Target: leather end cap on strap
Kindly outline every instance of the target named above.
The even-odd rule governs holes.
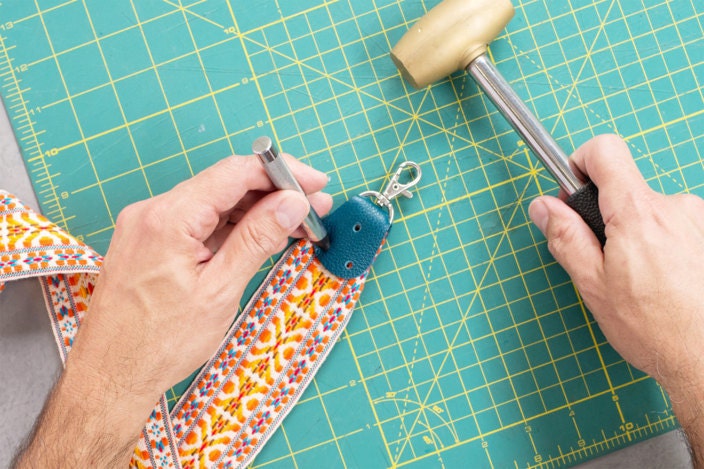
[[[360,276],[370,268],[391,226],[387,213],[381,208],[368,199],[354,196],[322,221],[330,238],[330,248],[326,251],[316,247],[316,256],[327,270],[338,277],[347,279]]]

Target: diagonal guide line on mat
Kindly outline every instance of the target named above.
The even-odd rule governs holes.
[[[186,13],[194,14],[181,5],[182,1],[178,0],[178,8],[182,11],[183,17],[200,66],[204,70],[206,69],[201,54],[198,50],[198,46]],[[220,124],[224,133],[228,132],[225,124],[221,110],[217,100],[212,99]],[[209,94],[214,96],[214,91],[211,82],[207,74],[204,74]],[[198,18],[208,22],[222,29],[223,27],[198,15],[193,15]],[[237,154],[233,147],[231,142],[228,138],[228,143],[231,155]]]
[[[413,318],[418,333],[414,342],[414,347],[411,355],[409,371],[409,381],[406,386],[406,398],[403,400],[404,404],[400,413],[405,414],[407,406],[409,402],[408,395],[412,383],[417,395],[418,393],[417,387],[414,382],[412,373],[414,366],[419,342],[422,342],[426,357],[429,353],[426,345],[422,338],[422,326],[424,314],[426,310],[426,302],[430,293],[430,287],[429,280],[432,274],[432,268],[436,253],[439,248],[437,236],[433,235],[433,243],[434,247],[431,256],[431,260],[428,264],[427,271],[423,275],[425,283],[424,295],[421,301],[420,313],[417,319],[415,314]],[[448,158],[444,177],[438,180],[443,180],[443,194],[446,193],[448,178],[453,160]],[[455,442],[459,441],[457,430],[453,422],[450,420],[447,424],[455,438]],[[398,464],[401,456],[402,445],[397,444],[394,459],[394,464]],[[438,231],[444,211],[438,211],[437,219],[435,225],[434,231]],[[403,430],[405,426],[405,420],[401,417],[397,441],[400,441]],[[458,125],[459,118],[462,112],[461,106],[458,106],[454,127]],[[437,445],[442,439],[435,437],[432,441],[437,450]],[[426,93],[422,101],[418,105],[417,110],[421,109],[428,94]],[[462,96],[466,82],[464,81],[458,95]],[[413,434],[413,427],[410,431],[406,431],[407,439]],[[454,141],[454,137],[450,140],[449,145],[453,148]],[[440,371],[442,367],[432,371],[437,375]],[[442,329],[445,340],[448,340],[444,329]],[[440,391],[443,401],[445,400],[444,394]],[[437,417],[444,421],[444,418],[438,414]],[[420,408],[426,407],[418,402]],[[455,362],[455,368],[458,368]]]
[[[91,28],[103,65],[105,66],[112,91],[117,101],[119,111],[130,141],[131,146],[137,156],[139,166],[150,197],[154,195],[151,186],[144,170],[144,168],[136,146],[134,137],[130,127],[127,124],[127,120],[123,106],[113,80],[112,75],[109,70],[103,49],[100,43],[97,39],[97,35],[91,15],[84,1],[81,1],[82,5]]]
[[[664,391],[615,355],[527,216],[527,200],[557,187],[479,91],[460,74],[418,93],[408,88],[385,56],[402,32],[439,0],[283,1],[174,0],[104,4],[61,0],[42,10],[37,3],[0,2],[2,44],[7,57],[0,52],[0,86],[45,212],[60,215],[71,231],[105,243],[110,229],[105,205],[116,214],[133,189],[139,195],[162,190],[235,148],[245,148],[255,133],[268,132],[286,149],[334,176],[329,189],[335,198],[382,185],[389,168],[406,158],[422,163],[425,179],[412,200],[404,201],[387,246],[378,260],[358,312],[320,376],[257,459],[256,467],[308,467],[323,461],[334,467],[458,466],[469,461],[492,467],[563,467],[676,427]],[[580,142],[594,134],[617,129],[627,139],[648,182],[667,191],[689,190],[704,195],[703,137],[693,131],[703,124],[701,4],[695,0],[547,4],[541,0],[519,2],[515,20],[492,44],[491,55],[544,118],[571,131],[565,141]],[[98,133],[81,135],[73,129],[72,103],[81,118],[94,115],[95,97],[113,94],[123,92],[103,125],[84,125]],[[131,87],[150,83],[153,102],[131,108],[125,120],[118,109],[129,100]],[[163,131],[169,138],[153,157],[143,138]],[[91,177],[87,147],[101,150],[97,178]],[[186,63],[202,72],[168,75]],[[112,57],[107,45],[137,52]],[[128,164],[116,148],[136,154]],[[205,121],[210,133],[189,132]],[[65,68],[63,93],[57,67]],[[89,52],[97,61],[75,60]],[[57,76],[52,87],[40,76]],[[60,25],[72,24],[70,39]],[[63,139],[52,129],[69,129]],[[605,69],[592,68],[601,63],[615,64]]]
[[[493,261],[496,257],[499,249],[506,236],[508,227],[515,216],[520,206],[520,201],[523,197],[522,195],[514,206],[513,211],[508,222],[504,225],[501,237],[494,252],[491,256],[483,276],[476,284],[475,291],[470,303],[463,314],[463,319],[466,319],[474,302],[478,298],[482,302],[479,293],[485,280],[490,272]],[[439,369],[443,368],[447,360],[452,354],[452,350],[458,340],[459,334],[459,328],[448,347],[447,351],[444,355],[440,365]],[[434,388],[439,386],[438,377],[434,376],[425,398],[422,402],[422,406],[426,406]],[[410,437],[412,432],[409,432],[403,446],[410,442]],[[524,195],[529,186],[527,184],[524,188],[523,193]],[[415,418],[414,425],[418,422],[418,417]],[[471,341],[472,346],[474,347],[474,341]],[[485,376],[485,382],[489,381]]]
[[[224,29],[224,26],[217,23],[205,17],[190,10],[190,8],[194,6],[205,2],[207,0],[200,0],[186,6],[182,5],[181,0],[178,0],[178,3],[174,3],[168,0],[161,0],[165,3],[175,8],[182,13],[184,17],[184,21],[188,22],[187,15],[190,15],[201,20],[221,29]]]
[[[472,297],[470,304],[463,314],[463,318],[466,319],[473,304],[477,298],[482,301],[479,294],[482,285],[486,279],[490,271],[490,265],[488,265],[483,276],[476,284],[477,285],[475,293]],[[455,344],[459,336],[459,329],[448,346],[448,350],[444,356],[438,369],[442,369],[449,356],[452,355],[451,351]],[[439,387],[437,376],[435,376],[427,393],[425,398],[422,402],[422,406],[426,406],[431,396],[432,390],[437,386]],[[494,252],[491,257],[492,262],[496,257],[502,243],[506,237],[507,230],[507,226],[505,225],[500,239]],[[521,204],[517,202],[513,209],[513,212],[509,218],[508,225],[515,216]],[[403,447],[410,443],[410,436],[410,431],[403,444],[400,454],[402,454]],[[424,459],[434,453],[430,452],[411,462],[415,462],[419,459]],[[418,422],[419,413],[412,425],[411,431],[414,427]],[[523,193],[524,195],[529,186],[525,185]],[[396,463],[396,467],[401,467],[405,465]],[[474,349],[475,342],[470,340]],[[486,383],[488,381],[485,376]],[[523,196],[518,199],[521,200]],[[484,373],[482,369],[482,374]]]
[[[64,74],[62,72],[61,66],[57,58],[52,40],[49,36],[48,30],[42,13],[39,13],[38,17],[41,23],[44,33],[48,40],[48,44],[61,80],[61,85],[68,96],[69,91]],[[85,135],[82,127],[79,121],[74,102],[69,99],[69,103],[73,117],[76,120],[78,129],[81,139],[85,139]],[[83,143],[83,147],[88,157],[91,168],[96,180],[100,181],[96,170],[91,151],[87,144]],[[114,223],[114,217],[109,207],[102,185],[99,182],[98,186],[109,217],[112,223]],[[37,11],[40,11],[38,0],[34,0],[34,4]],[[47,171],[47,177],[49,174]]]
[[[588,62],[590,61],[592,53],[601,35],[604,34],[605,25],[613,7],[615,6],[616,0],[611,0],[606,12],[599,22],[599,26],[592,43],[584,56],[582,64],[577,72],[576,76],[572,78],[572,83],[569,87],[567,94],[559,108],[557,117],[549,133],[554,134],[560,121],[568,128],[568,124],[565,120],[565,111],[572,95],[572,94],[576,92],[577,84]],[[542,57],[538,54],[540,58],[540,67],[547,73]]]
[[[611,0],[606,12],[600,20],[598,29],[591,44],[577,73],[576,77],[573,77],[573,81],[563,102],[559,107],[558,118],[555,122],[550,132],[552,135],[556,131],[560,118],[567,127],[568,122],[564,122],[565,110],[572,94],[576,92],[577,84],[588,62],[600,36],[604,31],[605,25],[616,0]],[[586,310],[583,309],[585,313],[585,320],[587,320],[588,327],[600,362],[606,371],[605,375],[610,392],[614,397],[616,394],[613,384],[600,349],[597,345],[597,341],[591,325],[586,314]],[[621,423],[626,423],[619,402],[615,400],[614,404],[621,419]],[[545,72],[549,76],[541,57],[540,62],[540,66]],[[578,296],[581,304],[581,297]],[[552,79],[548,81],[552,84]]]

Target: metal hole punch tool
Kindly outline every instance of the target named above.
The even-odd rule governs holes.
[[[278,189],[297,191],[305,195],[303,190],[283,158],[279,156],[277,151],[273,145],[271,138],[263,136],[256,139],[252,146],[252,150],[259,158],[264,168],[272,182]],[[321,248],[322,250],[327,251],[330,246],[330,240],[322,221],[311,205],[308,215],[307,215],[301,226],[312,243]]]

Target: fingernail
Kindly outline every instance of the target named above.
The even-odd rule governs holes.
[[[533,222],[543,234],[545,234],[547,226],[549,214],[547,207],[543,201],[539,199],[535,199],[529,206],[529,216]]]
[[[309,204],[306,198],[301,194],[292,192],[284,197],[277,208],[276,215],[277,221],[281,227],[287,230],[292,230],[300,226],[303,220],[309,211]]]

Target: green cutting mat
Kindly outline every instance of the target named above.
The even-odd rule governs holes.
[[[556,191],[555,184],[473,84],[460,74],[419,92],[406,87],[388,57],[389,50],[411,23],[437,2],[412,0],[188,0],[5,0],[0,3],[0,87],[44,213],[103,252],[108,245],[116,216],[125,205],[161,192],[230,153],[248,153],[254,137],[271,134],[282,148],[329,174],[336,204],[366,189],[379,190],[398,164],[409,159],[422,165],[424,178],[413,199],[401,201],[395,226],[345,334],[300,403],[255,462],[257,467],[562,467],[677,427],[666,397],[654,382],[626,364],[607,344],[564,273],[548,254],[543,237],[528,221],[527,206],[537,194]],[[497,65],[568,152],[595,134],[615,131],[626,138],[642,172],[658,191],[704,193],[704,92],[704,4],[699,0],[524,1],[504,34],[490,48]]]

